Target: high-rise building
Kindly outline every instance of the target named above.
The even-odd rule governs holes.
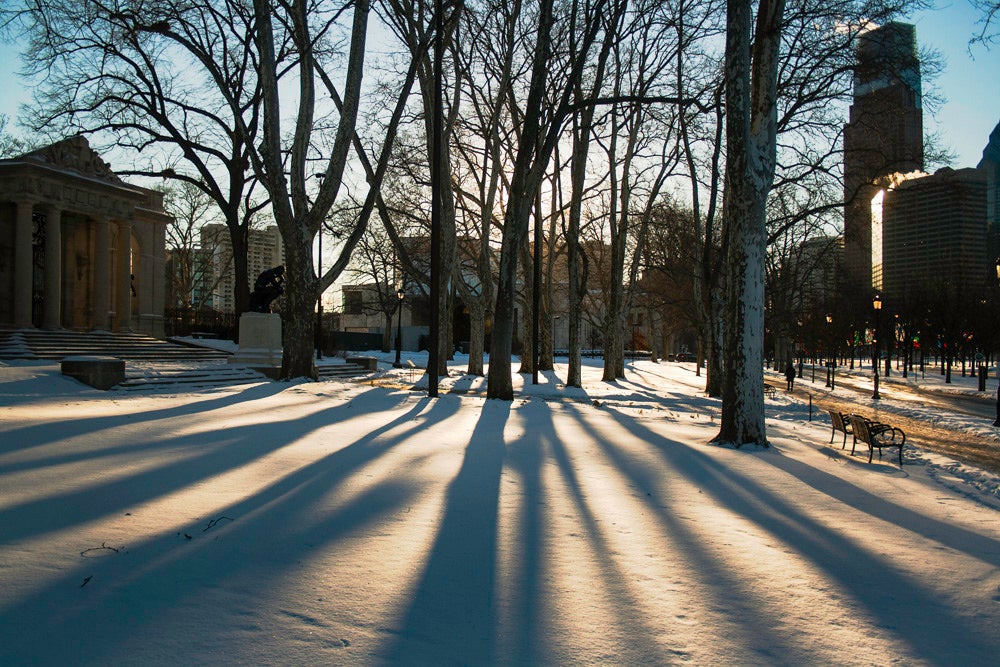
[[[873,256],[873,285],[898,302],[942,291],[946,287],[953,293],[980,293],[989,266],[986,218],[986,171],[970,168],[956,170],[945,168],[932,175],[902,180],[879,192],[873,200],[873,239],[881,239]]]
[[[201,227],[201,247],[213,249],[213,271],[216,278],[214,287],[213,307],[220,312],[235,312],[235,300],[234,293],[235,279],[232,248],[229,233],[225,226],[220,224],[212,224]],[[283,263],[284,252],[279,231],[275,224],[262,229],[250,229],[248,237],[248,268],[249,288],[260,273]]]
[[[859,36],[856,51],[857,61],[854,78],[853,100],[849,120],[844,129],[844,191],[845,207],[844,232],[845,268],[858,285],[868,285],[872,269],[872,236],[871,201],[880,188],[874,182],[880,178],[894,173],[906,173],[923,169],[922,115],[920,70],[914,25],[892,22]]]
[[[986,216],[989,238],[989,252],[994,261],[994,267],[1000,260],[1000,122],[991,133],[978,168],[985,174],[987,191]]]

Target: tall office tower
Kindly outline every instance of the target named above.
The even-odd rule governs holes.
[[[848,122],[844,129],[844,246],[846,270],[858,286],[870,285],[872,272],[872,247],[871,200],[880,189],[874,185],[875,179],[895,173],[923,170],[923,151],[920,66],[916,48],[915,26],[909,24],[889,23],[859,36],[856,52],[853,99]]]

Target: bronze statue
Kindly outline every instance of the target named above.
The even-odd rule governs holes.
[[[271,313],[270,304],[283,293],[284,266],[280,265],[262,272],[254,282],[254,289],[251,294],[248,308],[249,312]]]

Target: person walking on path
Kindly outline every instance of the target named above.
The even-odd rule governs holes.
[[[791,392],[793,389],[794,382],[796,375],[796,371],[794,365],[789,361],[785,370],[785,375],[787,383],[787,391]]]

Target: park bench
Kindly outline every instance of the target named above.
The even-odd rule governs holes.
[[[846,439],[847,435],[853,435],[853,430],[850,418],[850,415],[833,410],[828,410],[831,421],[831,438],[830,443],[833,443],[836,432],[840,431],[843,435],[842,449],[846,448]]]
[[[905,433],[900,429],[887,424],[870,420],[860,415],[852,414],[850,420],[854,438],[851,455],[853,455],[857,441],[861,441],[869,446],[869,463],[872,462],[874,450],[878,448],[880,459],[882,456],[882,447],[899,447],[899,466],[903,466],[903,448],[906,438]]]
[[[763,393],[766,398],[775,398],[777,394],[777,388],[770,384],[764,382],[763,389]]]

